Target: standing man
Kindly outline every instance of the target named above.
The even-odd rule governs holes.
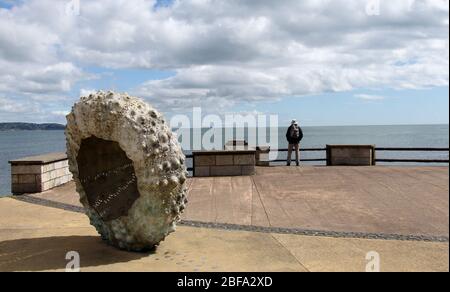
[[[296,165],[299,166],[300,159],[299,156],[299,144],[303,137],[303,133],[302,130],[298,124],[296,120],[292,120],[291,125],[288,129],[286,135],[287,140],[289,144],[288,150],[287,165],[288,166],[290,166],[291,162],[292,150],[295,149],[296,161]]]

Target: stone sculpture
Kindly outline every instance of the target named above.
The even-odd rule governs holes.
[[[187,202],[185,185],[186,177],[185,157],[177,140],[164,120],[163,116],[148,104],[137,98],[124,94],[100,91],[83,98],[73,106],[71,113],[67,115],[66,139],[69,164],[80,198],[92,225],[96,228],[104,240],[118,248],[133,251],[143,251],[153,248],[169,234],[174,231]]]

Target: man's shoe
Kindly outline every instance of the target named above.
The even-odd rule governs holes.
[[[288,163],[287,162],[287,166],[290,166],[292,164]]]

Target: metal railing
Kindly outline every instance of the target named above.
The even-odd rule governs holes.
[[[193,159],[193,154],[186,154],[185,157],[187,159]],[[193,166],[191,167],[187,167],[187,171],[189,171],[193,172],[194,169]]]
[[[449,152],[449,148],[436,148],[428,147],[422,148],[414,147],[408,148],[382,147],[378,147],[374,149],[378,152]],[[395,163],[429,163],[438,164],[440,163],[445,164],[449,164],[449,159],[396,159],[386,158],[378,159],[377,157],[376,162]]]
[[[418,147],[376,147],[375,150],[377,152],[450,152],[449,148]],[[389,163],[422,163],[445,164],[449,164],[449,159],[405,159],[401,158],[397,159],[391,158],[378,158],[374,161],[378,162]],[[326,152],[326,148],[301,148],[300,151],[303,152]],[[312,158],[304,159],[300,158],[300,162],[325,162],[328,160],[325,158]],[[271,149],[271,151],[288,152],[287,148],[283,149]],[[286,159],[277,159],[270,162],[286,162]],[[186,155],[186,159],[192,159],[194,155],[190,154]],[[189,171],[193,171],[193,166],[186,169]]]
[[[300,152],[319,152],[326,151],[326,148],[299,148]],[[303,162],[326,162],[326,158],[314,158],[304,159],[300,157],[300,161]],[[271,151],[286,152],[288,152],[288,149],[271,149]],[[270,162],[286,162],[286,158],[284,159],[279,159],[273,160]]]

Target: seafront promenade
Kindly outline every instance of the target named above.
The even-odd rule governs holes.
[[[104,244],[83,214],[73,182],[42,193],[0,199],[0,271],[21,271],[64,270],[66,264],[65,253],[71,250],[79,251],[81,256],[81,269],[87,271],[351,271],[365,271],[367,253],[373,251],[380,255],[381,271],[449,271],[449,265],[449,172],[448,167],[407,167],[401,166],[333,167],[306,166],[302,167],[257,167],[254,176],[189,178],[189,203],[176,232],[168,237],[155,251],[145,254],[130,253],[117,250]]]

